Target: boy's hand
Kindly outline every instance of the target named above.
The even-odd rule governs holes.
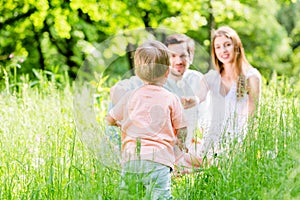
[[[187,149],[185,143],[183,143],[178,140],[177,145],[180,150],[185,153],[188,153],[188,147]]]
[[[106,117],[106,122],[107,120],[108,125],[115,126],[119,126],[119,125],[115,119],[111,117],[112,116],[108,114]]]

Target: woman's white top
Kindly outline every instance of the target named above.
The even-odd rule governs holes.
[[[248,111],[249,97],[246,92],[241,98],[237,99],[237,84],[235,83],[233,84],[227,94],[224,94],[223,89],[221,82],[221,77],[220,73],[214,70],[210,70],[205,76],[208,85],[209,91],[206,102],[204,104],[206,109],[205,116],[202,117],[202,123],[205,129],[203,140],[203,145],[200,152],[205,154],[208,153],[218,153],[224,149],[234,142],[241,144],[246,136],[247,130]],[[261,76],[257,69],[251,67],[245,75],[246,80],[252,76],[257,76],[261,81]]]

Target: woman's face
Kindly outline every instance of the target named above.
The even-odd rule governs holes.
[[[227,36],[222,35],[215,38],[214,43],[215,54],[216,54],[218,60],[224,64],[228,64],[233,62],[234,56],[234,45],[231,39],[226,37]]]

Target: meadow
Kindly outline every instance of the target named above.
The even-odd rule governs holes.
[[[18,87],[5,84],[0,94],[0,200],[17,199],[118,199],[120,178],[120,172],[115,168],[111,168],[103,164],[100,157],[89,149],[83,141],[74,119],[73,106],[73,84],[69,84],[66,76],[63,82],[49,79],[42,74],[38,81],[34,83],[25,78],[18,83]],[[300,107],[299,96],[287,78],[275,76],[268,83],[264,81],[260,114],[257,118],[255,125],[251,125],[246,139],[242,148],[232,150],[227,157],[221,157],[218,161],[218,166],[205,166],[193,174],[172,177],[172,192],[174,199],[186,200],[201,199],[291,199],[300,199]],[[95,110],[98,114],[97,120],[102,127],[107,106],[108,92],[104,87],[99,89],[99,93],[95,102]],[[131,199],[137,199],[134,195]]]

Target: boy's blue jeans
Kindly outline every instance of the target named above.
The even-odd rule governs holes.
[[[122,171],[122,178],[120,199],[152,199],[150,200],[157,199],[172,199],[171,190],[171,172],[170,167],[157,163],[151,161],[141,160],[137,160],[133,161],[130,161],[124,164]]]

